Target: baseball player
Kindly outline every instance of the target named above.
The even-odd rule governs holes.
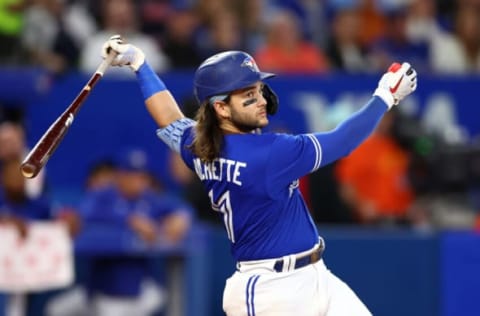
[[[354,149],[373,131],[383,114],[416,89],[417,84],[416,73],[408,63],[395,64],[382,76],[372,97],[366,105],[330,132],[294,135],[270,133],[262,134],[257,131],[269,123],[269,116],[277,112],[278,98],[265,81],[275,74],[261,72],[250,55],[241,51],[222,52],[207,59],[198,68],[194,76],[194,93],[200,104],[195,121],[184,117],[176,102],[166,87],[149,65],[142,51],[133,45],[125,43],[118,34],[106,41],[102,50],[103,57],[112,49],[118,53],[113,66],[127,65],[135,71],[148,111],[160,128],[156,133],[172,150],[179,152],[187,165],[196,172],[207,190],[212,206],[223,218],[227,235],[231,243],[231,252],[237,263],[235,272],[226,282],[223,297],[223,308],[227,315],[242,316],[264,315],[341,316],[351,315],[364,316],[372,314],[348,286],[327,269],[322,259],[324,241],[319,235],[298,188],[298,178],[347,155]]]

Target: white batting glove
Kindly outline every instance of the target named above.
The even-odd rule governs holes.
[[[403,99],[414,91],[417,86],[417,74],[410,64],[405,62],[401,65],[398,63],[394,63],[389,67],[388,71],[384,74],[380,80],[377,88],[373,94],[375,96],[379,96],[387,105],[389,109],[393,106],[396,105]]]
[[[101,54],[103,58],[106,58],[111,49],[119,53],[110,65],[117,66],[128,66],[136,72],[145,61],[145,57],[144,53],[140,49],[133,45],[125,43],[120,35],[114,35],[107,41],[103,44]]]

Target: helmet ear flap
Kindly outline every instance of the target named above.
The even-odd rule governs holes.
[[[266,107],[268,115],[274,115],[277,111],[278,109],[279,101],[278,97],[275,92],[271,89],[269,85],[264,83],[262,94],[265,99],[267,103]]]

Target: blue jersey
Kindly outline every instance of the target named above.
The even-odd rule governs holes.
[[[117,227],[127,226],[127,220],[130,215],[135,214],[140,214],[144,216],[158,221],[175,212],[182,211],[191,214],[192,210],[189,205],[167,194],[161,194],[148,190],[144,192],[139,196],[133,199],[126,199],[115,187],[111,186],[100,190],[89,192],[81,203],[79,207],[80,214],[85,221],[117,225]]]
[[[19,202],[7,201],[6,199],[0,200],[0,215],[9,215],[24,219],[25,220],[39,220],[39,221],[52,219],[51,205],[47,198],[43,197],[37,198],[26,198],[26,200]]]
[[[224,139],[224,150],[222,156],[210,163],[201,163],[199,158],[193,157],[190,150],[183,150],[182,155],[187,165],[195,171],[206,187],[213,209],[222,213],[228,236],[233,246],[233,256],[238,260],[250,260],[279,257],[283,255],[286,250],[292,253],[302,251],[309,248],[318,241],[318,234],[298,189],[298,177],[319,167],[321,150],[317,140],[310,135],[293,136],[278,134],[250,134],[246,135],[226,135]],[[183,143],[191,144],[193,132],[186,131]]]
[[[188,147],[192,143],[194,135],[193,121],[189,123],[186,118],[156,132],[158,136],[172,148],[180,152],[184,161],[200,178],[207,190],[213,209],[221,213],[232,248],[233,257],[238,261],[269,259],[276,258],[310,249],[318,242],[319,236],[308,209],[298,189],[298,179],[322,166],[345,156],[361,143],[373,130],[387,108],[384,102],[375,96],[366,106],[332,131],[324,133],[304,134],[294,136],[285,134],[229,134],[224,136],[224,146],[220,157],[209,163],[202,163]]]

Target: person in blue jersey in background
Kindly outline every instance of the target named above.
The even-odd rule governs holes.
[[[319,235],[298,188],[298,178],[349,154],[372,132],[386,111],[397,104],[417,88],[417,72],[407,63],[393,64],[381,78],[372,98],[359,110],[333,130],[328,132],[293,135],[274,133],[260,134],[259,130],[269,124],[269,116],[277,112],[278,100],[274,92],[264,81],[274,75],[260,71],[250,54],[240,51],[226,51],[206,59],[197,69],[194,76],[194,92],[200,105],[195,120],[185,118],[176,102],[164,84],[149,65],[142,51],[135,46],[124,42],[120,35],[115,35],[105,42],[101,53],[104,58],[113,48],[118,54],[112,66],[128,66],[135,71],[148,111],[159,127],[156,134],[173,150],[180,153],[184,161],[200,178],[208,193],[212,206],[223,218],[233,257],[236,261],[236,271],[226,282],[223,297],[223,308],[227,315],[299,315],[358,316],[371,315],[368,309],[348,286],[327,269],[322,259],[324,241]]]
[[[72,210],[62,207],[54,207],[50,198],[44,193],[35,197],[30,197],[26,188],[28,180],[23,177],[20,171],[21,161],[16,157],[10,157],[2,161],[0,176],[0,225],[13,227],[22,240],[28,239],[31,232],[30,225],[37,222],[57,222],[63,224],[71,237],[74,238],[78,232],[80,225],[79,218]],[[5,315],[38,315],[42,312],[47,300],[51,296],[52,292],[48,291],[20,293],[6,291],[7,295],[5,311]],[[0,316],[4,312],[0,309]]]
[[[193,211],[189,205],[165,192],[159,192],[153,188],[149,159],[145,151],[135,148],[128,148],[119,151],[112,163],[116,171],[111,184],[102,185],[90,188],[79,205],[78,210],[81,215],[85,230],[94,225],[98,228],[111,229],[119,234],[119,239],[129,233],[134,234],[147,245],[154,247],[156,244],[175,245],[185,237],[190,227]],[[123,315],[132,315],[145,316],[152,315],[165,306],[165,292],[153,281],[152,256],[147,255],[118,253],[114,253],[94,255],[90,257],[87,286],[92,302],[90,315],[98,316]]]

